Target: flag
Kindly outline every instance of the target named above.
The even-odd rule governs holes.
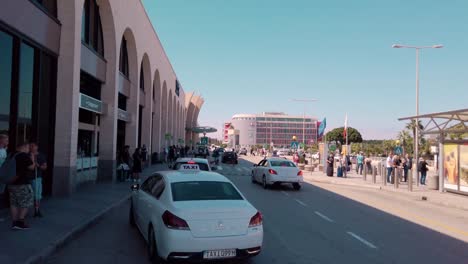
[[[343,136],[345,139],[347,136],[347,125],[348,121],[347,114],[346,114],[344,127]]]
[[[318,130],[318,138],[321,138],[323,136],[326,126],[326,118],[324,118],[322,122],[320,124]]]

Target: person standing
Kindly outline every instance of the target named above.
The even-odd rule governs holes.
[[[405,183],[408,179],[408,171],[414,169],[412,168],[413,166],[413,161],[409,154],[407,154],[405,155],[406,163],[406,169],[404,171],[404,175]],[[411,175],[410,175],[411,177],[413,176]]]
[[[7,158],[7,149],[9,141],[9,139],[8,135],[2,134],[0,134],[0,168]],[[0,194],[4,193],[6,185],[0,183]]]
[[[119,167],[121,167],[122,173],[121,181],[131,181],[130,176],[131,160],[131,156],[129,151],[130,147],[127,145],[125,145],[123,150],[122,151],[119,155],[119,163],[120,163]]]
[[[331,177],[333,176],[334,166],[334,159],[333,154],[330,154],[327,159],[327,168],[326,170],[327,176]]]
[[[38,151],[38,145],[35,143],[30,143],[30,152],[37,166],[35,170],[35,176],[31,183],[33,189],[34,195],[34,204],[35,206],[34,217],[43,217],[42,213],[40,210],[40,203],[42,199],[42,180],[43,172],[47,170],[47,163],[46,159],[44,155]]]
[[[145,144],[144,143],[141,149],[142,164],[145,168],[147,166],[148,156],[148,152],[147,148]]]
[[[420,184],[422,185],[426,185],[425,183],[428,169],[427,165],[428,165],[426,161],[421,157],[419,160],[419,170],[421,174],[420,180]]]
[[[29,229],[30,227],[25,222],[25,218],[28,212],[29,207],[33,206],[33,191],[30,183],[31,183],[36,166],[33,155],[29,151],[29,144],[26,142],[20,142],[17,147],[14,157],[16,161],[16,176],[8,186],[8,190],[10,195],[10,209],[12,221],[12,229],[17,230]]]
[[[360,174],[361,176],[362,174],[364,163],[364,157],[362,152],[360,152],[357,156],[357,163],[356,172]]]
[[[132,167],[133,175],[133,181],[135,182],[139,182],[140,180],[140,174],[142,171],[142,165],[141,150],[140,148],[136,148],[134,153],[132,157],[133,157],[133,169]]]
[[[387,182],[390,183],[391,183],[392,179],[393,165],[392,152],[388,153],[388,156],[386,160],[387,177]]]

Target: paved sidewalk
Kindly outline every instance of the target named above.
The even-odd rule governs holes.
[[[380,176],[376,175],[376,183],[372,184],[372,175],[367,175],[366,181],[364,181],[363,176],[358,174],[353,170],[347,174],[347,178],[335,177],[337,176],[329,177],[326,174],[320,171],[308,172],[310,171],[304,171],[304,180],[308,182],[317,182],[322,183],[344,185],[378,189],[384,191],[397,193],[411,199],[420,200],[425,199],[427,202],[435,204],[459,209],[468,211],[468,197],[463,195],[444,192],[442,193],[437,190],[432,190],[425,186],[416,186],[414,179],[413,182],[413,191],[409,193],[407,183],[400,183],[399,188],[396,189],[393,184],[382,185]]]
[[[124,182],[122,183],[105,183],[89,184],[81,188],[69,198],[53,198],[44,200],[42,206],[45,218],[38,219],[29,217],[26,221],[33,227],[29,230],[25,230],[17,231],[11,230],[11,221],[6,210],[0,211],[0,255],[0,263],[7,263],[11,264],[22,263],[40,263],[57,249],[80,233],[100,220],[108,211],[129,199],[131,182]],[[153,172],[167,169],[167,164],[158,164],[145,169],[141,176],[144,178]],[[122,212],[122,214],[128,214],[128,212]]]

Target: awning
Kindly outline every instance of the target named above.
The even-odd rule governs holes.
[[[460,109],[451,111],[434,113],[400,118],[397,120],[402,121],[407,120],[422,119],[427,121],[426,125],[423,125],[424,129],[420,132],[423,134],[430,134],[453,133],[468,133],[468,109]]]
[[[199,127],[187,128],[188,132],[189,131],[196,133],[212,133],[217,132],[217,129],[212,127],[204,126],[197,126]]]

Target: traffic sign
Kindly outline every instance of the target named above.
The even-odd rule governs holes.
[[[397,155],[401,155],[403,151],[402,152],[402,147],[400,146],[396,146],[394,149],[394,153]]]
[[[208,145],[208,137],[202,137],[201,140],[201,144],[204,145]]]
[[[329,148],[329,150],[333,152],[336,151],[336,145],[330,145]]]
[[[297,149],[298,147],[298,142],[296,141],[292,141],[291,144],[291,148]]]

